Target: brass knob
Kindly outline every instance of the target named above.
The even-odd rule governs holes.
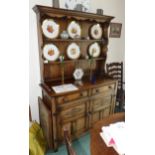
[[[109,89],[112,89],[112,86],[109,86]]]
[[[83,93],[80,93],[80,96],[83,97],[84,96]]]
[[[98,91],[100,90],[96,89],[96,93],[100,92]]]
[[[64,101],[62,102],[66,102],[67,100],[67,98],[66,100],[64,96],[62,100]]]

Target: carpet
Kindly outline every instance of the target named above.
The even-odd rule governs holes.
[[[78,139],[73,141],[72,144],[73,147],[77,155],[90,155],[90,134],[88,131],[86,134]],[[67,152],[66,147],[67,146],[63,145],[59,147],[57,152],[51,151],[53,150],[48,150],[46,154],[47,155],[67,155]]]

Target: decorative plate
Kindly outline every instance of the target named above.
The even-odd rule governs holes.
[[[43,49],[43,54],[45,58],[49,61],[54,61],[58,59],[60,53],[57,47],[53,44],[46,44]]]
[[[77,70],[76,68],[73,74],[73,75],[76,81],[77,80],[81,80],[84,74],[83,70],[81,68],[77,68]]]
[[[101,50],[99,44],[97,42],[92,44],[89,46],[89,55],[93,57],[98,57],[100,54]]]
[[[81,28],[79,24],[75,21],[73,21],[68,25],[67,29],[69,36],[74,39],[75,38],[80,38],[81,36]]]
[[[78,59],[80,55],[80,47],[75,43],[71,43],[67,48],[67,56],[71,59]]]
[[[91,37],[94,39],[101,39],[103,32],[101,27],[100,24],[96,24],[92,26],[90,30]]]
[[[59,34],[59,26],[54,20],[50,19],[45,19],[42,24],[42,29],[43,33],[47,38],[52,39],[57,38]]]

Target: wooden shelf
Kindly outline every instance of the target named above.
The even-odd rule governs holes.
[[[55,42],[101,42],[105,43],[108,41],[105,39],[88,39],[90,40],[86,39],[50,39],[44,38],[44,42],[48,43]]]
[[[78,59],[76,60],[65,60],[64,63],[74,63],[83,61],[87,61],[91,59]],[[56,62],[51,62],[45,63],[43,64],[47,65],[60,64],[60,61],[54,61]],[[107,58],[103,57],[101,58],[94,58],[93,60],[97,61],[104,60]]]

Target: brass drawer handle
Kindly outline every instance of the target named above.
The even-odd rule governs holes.
[[[79,94],[81,95],[79,96],[84,97],[84,94],[82,93]]]
[[[87,116],[90,116],[92,113],[93,112],[87,112]]]
[[[89,115],[92,115],[94,113],[91,111],[89,111]]]
[[[66,102],[68,100],[64,97],[62,98],[63,102]]]
[[[100,92],[98,91],[100,90],[96,89],[96,93]]]
[[[109,86],[109,89],[112,89],[112,86]]]

